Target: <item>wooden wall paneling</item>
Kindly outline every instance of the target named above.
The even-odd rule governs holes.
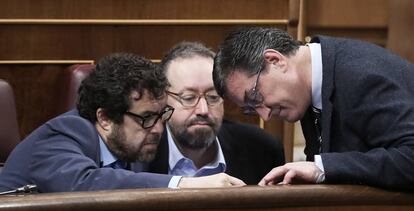
[[[106,25],[83,25],[73,24],[69,25],[51,24],[46,24],[30,26],[23,24],[5,24],[0,27],[0,60],[18,60],[67,59],[74,60],[86,58],[96,60],[112,52],[124,51],[136,53],[152,59],[160,59],[169,48],[178,42],[183,40],[192,41],[200,41],[215,49],[228,33],[236,27],[245,26],[244,24],[212,25]],[[286,29],[286,26],[281,24],[272,24],[270,25]]]
[[[380,45],[385,46],[387,38],[387,30],[389,14],[388,7],[388,0],[349,0],[345,1],[341,0],[307,0],[306,7],[306,25],[307,35],[310,36],[320,34],[333,36],[346,37],[360,39]]]
[[[412,63],[414,63],[414,44],[413,40],[414,30],[414,1],[410,0],[400,0],[396,1],[390,1],[390,15],[388,35],[387,46],[389,49],[410,61]]]
[[[313,0],[307,0],[307,23],[309,27],[317,26],[320,27],[338,27],[342,28],[353,27],[358,28],[371,27],[380,28],[385,26],[388,21],[388,0]]]
[[[262,0],[258,1],[244,0],[176,0],[108,0],[2,0],[0,10],[0,19],[85,19],[282,19],[288,17],[288,0]]]

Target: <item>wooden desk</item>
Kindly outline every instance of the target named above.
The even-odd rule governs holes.
[[[414,210],[414,193],[395,192],[364,186],[338,185],[292,185],[288,186],[282,186],[266,187],[250,186],[239,188],[205,189],[143,189],[85,192],[58,193],[12,196],[0,196],[0,210],[163,210],[167,209],[180,210],[255,210],[260,209],[277,210],[351,210]]]

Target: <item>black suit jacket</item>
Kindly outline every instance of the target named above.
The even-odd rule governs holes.
[[[224,119],[222,126],[218,134],[218,139],[222,148],[227,167],[226,169],[226,173],[242,180],[247,184],[256,184],[273,168],[280,165],[284,165],[285,161],[283,146],[279,139],[274,138],[269,134],[265,132],[261,129],[255,126],[232,122]],[[165,130],[161,140],[155,160],[149,165],[150,172],[157,173],[168,173],[168,164],[169,150],[166,131]]]
[[[360,41],[319,36],[311,41],[321,43],[323,69],[322,90],[322,151],[321,155],[326,177],[326,183],[347,183],[366,184],[391,188],[414,188],[414,66],[408,62],[382,48],[375,45]],[[309,108],[301,122],[306,140],[305,153],[311,161],[317,145]]]

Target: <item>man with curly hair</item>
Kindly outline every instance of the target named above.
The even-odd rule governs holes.
[[[159,174],[145,173],[147,163],[154,158],[165,123],[171,116],[174,109],[166,104],[165,90],[169,85],[165,76],[158,67],[146,59],[133,54],[117,53],[108,56],[99,61],[95,69],[82,83],[78,91],[77,108],[59,116],[47,122],[32,133],[16,147],[9,157],[0,176],[0,191],[11,190],[29,184],[35,184],[40,192],[84,191],[134,188],[177,187],[214,187],[240,185],[245,183],[224,173],[200,178],[191,178]]]

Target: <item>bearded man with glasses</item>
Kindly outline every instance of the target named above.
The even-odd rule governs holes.
[[[77,108],[59,116],[49,121],[37,129],[18,145],[10,155],[0,176],[0,191],[8,191],[30,184],[36,185],[39,192],[83,191],[117,189],[175,187],[224,187],[245,185],[242,181],[224,174],[207,177],[193,178],[183,178],[179,176],[146,173],[148,162],[154,159],[164,127],[164,123],[170,118],[173,113],[174,109],[166,104],[166,90],[168,83],[163,72],[149,60],[135,55],[122,53],[108,56],[99,61],[94,71],[82,82],[78,92]]]
[[[240,179],[249,184],[257,184],[263,176],[275,166],[283,165],[285,160],[282,143],[256,126],[237,123],[223,119],[224,111],[223,100],[217,93],[213,86],[212,76],[214,52],[200,43],[190,42],[182,42],[173,47],[164,57],[161,64],[171,85],[167,92],[168,97],[167,103],[175,108],[175,112],[167,123],[167,128],[162,137],[158,152],[155,159],[150,165],[150,172],[165,173],[190,177],[206,176],[224,172]]]

